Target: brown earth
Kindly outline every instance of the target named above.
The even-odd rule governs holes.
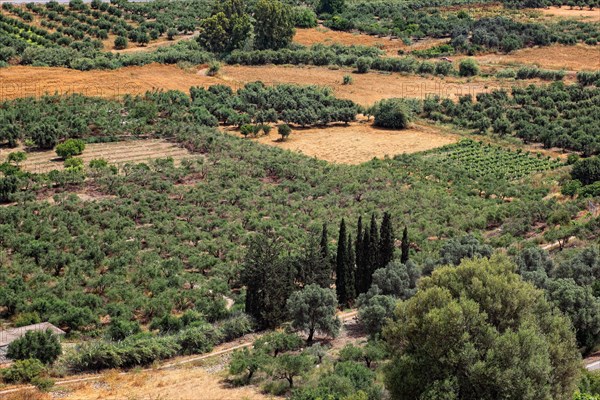
[[[348,125],[337,125],[321,128],[295,129],[285,142],[280,141],[275,128],[270,132],[269,136],[262,136],[256,139],[251,139],[263,144],[274,146],[293,151],[335,163],[350,164],[359,164],[377,158],[405,153],[413,153],[427,150],[456,142],[459,136],[447,133],[438,128],[421,124],[414,124],[411,128],[399,131],[376,128],[364,118],[359,121]],[[233,134],[241,136],[238,132],[228,128],[227,132]]]
[[[544,47],[525,48],[510,54],[493,54],[483,55],[475,57],[480,64],[485,65],[499,65],[506,66],[514,64],[521,64],[536,65],[542,68],[551,69],[563,69],[571,71],[592,70],[596,70],[600,69],[600,46],[590,46],[580,44],[572,46],[555,45]]]
[[[331,86],[337,96],[353,100],[361,105],[370,105],[383,98],[400,97],[410,97],[421,98],[434,94],[455,99],[462,95],[479,93],[503,86],[501,80],[480,78],[466,79],[450,77],[444,78],[371,72],[366,74],[353,74],[350,69],[333,70],[323,67],[261,66],[224,66],[218,77],[207,77],[202,67],[185,70],[173,65],[155,64],[138,67],[127,67],[110,71],[96,70],[84,72],[65,68],[14,66],[0,69],[0,100],[5,100],[29,96],[40,96],[46,93],[80,93],[92,96],[115,97],[129,93],[140,94],[156,89],[189,91],[191,86],[207,86],[217,84],[227,84],[236,89],[248,82],[260,80],[267,84],[293,83]],[[342,85],[343,76],[350,74],[353,78],[353,85]],[[508,88],[515,83],[504,83]]]
[[[153,139],[149,140],[143,140],[127,141],[107,143],[95,143],[86,145],[86,149],[81,156],[86,165],[93,159],[103,158],[113,165],[119,166],[129,162],[141,163],[152,159],[168,157],[172,157],[175,161],[179,161],[185,158],[190,158],[194,156],[186,150],[174,144],[163,140]],[[35,151],[27,154],[28,158],[21,166],[25,170],[37,173],[45,172],[56,169],[63,169],[63,160],[59,159],[54,151]],[[0,162],[4,161],[8,154],[15,151],[22,151],[22,148],[9,149],[3,148],[0,151]]]
[[[179,400],[229,400],[233,399],[262,400],[272,399],[271,397],[261,394],[256,387],[252,386],[233,388],[226,385],[220,376],[209,373],[205,369],[197,367],[163,370],[136,372],[120,375],[116,373],[105,374],[100,381],[90,382],[84,382],[63,388],[59,387],[53,388],[51,393],[45,394],[36,391],[20,392],[3,397],[8,400],[49,400],[55,398],[60,398],[70,400],[154,400],[160,399]]]
[[[109,97],[115,97],[127,94],[140,94],[153,89],[175,89],[187,92],[191,86],[208,85],[222,83],[219,79],[199,75],[194,72],[184,70],[174,65],[166,65],[155,63],[140,67],[127,67],[114,70],[96,70],[84,72],[65,68],[14,66],[0,69],[0,99],[4,100],[29,96],[40,96],[46,93],[80,93],[92,96]]]
[[[577,7],[570,9],[570,7],[563,7],[559,8],[554,6],[546,9],[535,9],[535,11],[541,12],[543,15],[551,17],[557,17],[565,19],[574,19],[581,20],[587,22],[600,22],[600,11],[598,8],[591,10],[586,6],[582,11]]]
[[[516,83],[508,83],[495,79],[479,78],[467,79],[451,77],[441,78],[429,76],[425,77],[414,75],[404,75],[397,73],[379,73],[374,71],[366,74],[353,74],[350,69],[343,69],[335,70],[322,67],[261,66],[257,67],[239,66],[228,66],[222,68],[220,76],[236,88],[247,82],[259,80],[269,85],[285,83],[310,84],[328,86],[332,88],[336,96],[354,101],[359,104],[367,106],[385,98],[402,97],[423,98],[429,95],[437,95],[454,99],[467,94],[475,94],[502,87],[510,88]],[[344,75],[351,75],[354,82],[350,85],[342,85]]]
[[[389,56],[398,56],[398,50],[403,50],[407,51],[425,49],[448,42],[448,39],[434,39],[430,38],[418,41],[410,45],[405,45],[400,39],[387,37],[380,37],[363,34],[356,32],[335,31],[324,27],[317,27],[319,28],[297,29],[294,41],[297,43],[308,46],[319,43],[327,45],[335,44],[371,46],[378,47],[386,52]]]

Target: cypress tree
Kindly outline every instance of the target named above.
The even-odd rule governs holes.
[[[330,258],[328,244],[328,234],[327,225],[328,224],[324,223],[322,229],[320,245],[321,249],[321,254],[322,258],[328,262],[329,262]]]
[[[379,252],[379,263],[378,268],[383,268],[388,265],[388,263],[392,261],[393,257],[395,239],[392,225],[391,216],[387,211],[384,214],[382,223],[380,231]]]
[[[348,277],[347,271],[348,255],[347,256],[348,246],[346,242],[347,236],[345,222],[343,218],[340,224],[336,262],[336,292],[338,299],[339,305],[346,305],[348,300],[346,291],[347,287],[347,282],[346,280]]]
[[[328,271],[329,279],[331,279],[332,275],[332,262],[329,251],[329,246],[328,233],[327,224],[323,222],[320,244],[321,252],[321,256],[326,266]]]
[[[380,258],[379,253],[379,232],[377,222],[374,214],[372,214],[371,223],[369,234],[368,247],[368,256],[366,266],[367,266],[366,270],[365,289],[365,293],[370,288],[372,280],[372,276],[375,270],[379,268],[379,262]]]
[[[357,233],[355,247],[355,261],[356,265],[355,274],[355,284],[356,294],[360,293],[361,283],[361,279],[363,267],[364,254],[363,253],[363,237],[362,216],[359,216],[357,227]]]
[[[310,235],[307,242],[308,242],[302,253],[296,262],[297,279],[303,287],[312,284],[316,284],[324,288],[329,288],[331,285],[331,267],[328,261],[323,259],[317,232]]]
[[[357,294],[364,293],[368,290],[369,286],[369,275],[370,243],[370,234],[369,230],[365,229],[363,235],[361,255],[362,259],[361,261],[361,265],[357,267],[358,281],[357,290]]]
[[[352,305],[356,297],[355,276],[356,267],[355,264],[355,258],[352,246],[352,235],[348,233],[348,238],[347,242],[348,248],[346,253],[347,257],[346,270],[346,289],[347,305]]]
[[[409,260],[409,252],[410,244],[409,240],[407,227],[405,225],[403,232],[403,234],[401,244],[401,263],[404,264]]]

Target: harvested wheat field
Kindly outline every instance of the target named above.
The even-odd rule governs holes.
[[[9,400],[49,400],[58,397],[69,400],[155,400],[159,399],[178,400],[229,400],[233,399],[260,400],[271,399],[269,397],[260,393],[257,388],[251,386],[236,388],[231,388],[224,383],[218,375],[210,374],[202,368],[177,369],[150,371],[121,375],[116,372],[105,374],[101,380],[94,382],[88,382],[67,386],[63,388],[58,387],[48,394],[44,394],[37,392],[21,392],[5,398]]]
[[[579,44],[574,46],[556,45],[545,47],[525,48],[510,54],[491,54],[475,57],[481,65],[500,65],[523,64],[536,65],[542,68],[553,69],[564,69],[572,71],[591,70],[596,70],[600,69],[600,46],[590,46]]]
[[[106,160],[110,163],[118,166],[129,162],[134,163],[144,162],[153,159],[168,157],[172,157],[175,161],[179,161],[185,158],[195,157],[185,149],[164,140],[152,139],[150,140],[142,140],[88,144],[81,157],[87,165],[90,160],[102,158]],[[57,157],[55,151],[35,151],[28,154],[27,160],[22,164],[22,168],[27,171],[39,173],[57,169],[63,169],[63,160]],[[0,161],[3,161],[10,152],[21,151],[22,147],[13,149],[0,149]]]
[[[351,100],[362,105],[370,105],[382,99],[397,97],[424,98],[430,95],[437,95],[450,98],[455,100],[462,95],[486,92],[503,87],[511,88],[515,82],[504,83],[500,80],[492,79],[476,78],[468,80],[450,77],[443,79],[436,77],[424,77],[413,75],[404,75],[397,73],[380,73],[373,71],[366,74],[351,74],[351,69],[344,69],[334,70],[322,67],[262,66],[258,67],[238,66],[227,66],[222,69],[220,76],[235,87],[239,86],[246,82],[259,80],[269,85],[274,85],[283,83],[310,84],[328,86],[332,88],[336,96]],[[342,85],[344,75],[352,75],[353,81],[352,85]]]
[[[458,136],[444,132],[437,128],[425,125],[417,124],[407,130],[389,130],[377,128],[364,120],[347,125],[337,125],[321,128],[295,129],[286,141],[281,142],[275,128],[268,136],[264,136],[254,139],[260,143],[279,147],[335,163],[352,164],[359,164],[375,158],[382,158],[387,155],[391,157],[398,154],[420,152],[452,143],[458,141]],[[240,134],[229,129],[227,133]]]
[[[398,55],[398,50],[403,50],[408,51],[412,50],[425,49],[448,42],[448,39],[436,39],[428,38],[423,40],[417,41],[411,45],[405,45],[400,39],[387,37],[379,37],[358,33],[354,33],[342,31],[336,31],[323,27],[317,27],[319,28],[297,29],[294,41],[297,43],[308,46],[319,43],[327,45],[337,44],[348,45],[354,45],[373,46],[378,47],[385,51],[387,55],[394,56]]]
[[[84,72],[65,68],[35,67],[27,66],[14,66],[0,69],[0,100],[6,100],[21,97],[33,96],[37,97],[47,93],[82,93],[90,96],[115,97],[127,94],[140,94],[153,89],[175,89],[187,92],[191,86],[208,85],[220,83],[218,79],[197,74],[196,70],[188,71],[173,65],[164,65],[155,63],[139,67],[126,67],[115,70],[96,70]]]
[[[462,95],[479,93],[501,87],[502,81],[491,79],[477,78],[468,80],[456,78],[420,77],[421,76],[372,72],[367,74],[353,74],[354,83],[350,85],[342,85],[343,76],[352,73],[350,69],[333,70],[323,67],[261,66],[224,66],[218,77],[207,77],[202,66],[189,70],[185,70],[173,65],[162,65],[157,63],[139,67],[127,67],[111,71],[97,70],[85,72],[62,68],[18,66],[0,69],[0,99],[5,100],[29,96],[40,96],[46,93],[80,93],[92,96],[109,97],[117,97],[126,94],[141,94],[154,89],[189,91],[191,86],[207,86],[217,84],[226,84],[236,89],[249,82],[260,80],[268,84],[290,83],[324,85],[332,87],[337,96],[349,99],[363,105],[370,105],[383,98],[400,97],[411,97],[422,98],[434,94],[455,99]]]
[[[600,22],[600,11],[596,9],[591,10],[587,7],[581,10],[577,7],[572,9],[569,7],[562,7],[560,8],[553,6],[545,9],[543,8],[532,10],[536,12],[540,12],[544,15],[550,17],[558,17],[564,19],[575,19],[587,22]]]

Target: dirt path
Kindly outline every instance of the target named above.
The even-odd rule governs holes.
[[[247,337],[239,339],[237,341],[226,343],[216,348],[211,352],[206,354],[186,357],[180,357],[174,360],[162,364],[155,368],[148,368],[141,370],[122,372],[116,373],[119,376],[124,376],[130,374],[147,373],[181,367],[201,361],[221,356],[243,348],[252,346],[253,342],[261,335],[248,335]],[[59,380],[55,382],[55,386],[67,386],[103,380],[111,372],[91,375],[75,377],[68,379]],[[37,390],[33,385],[25,385],[8,389],[0,390],[0,397],[19,392],[26,391]],[[338,313],[338,316],[343,322],[354,319],[358,313],[357,309],[345,312]]]

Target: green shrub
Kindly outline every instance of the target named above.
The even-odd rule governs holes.
[[[70,171],[83,171],[84,167],[84,164],[83,159],[74,157],[70,157],[65,160],[64,164],[65,170]]]
[[[470,58],[462,59],[459,65],[459,75],[465,77],[473,76],[478,75],[479,71],[479,66],[477,62],[475,60]]]
[[[406,129],[410,123],[411,114],[406,102],[402,99],[384,99],[374,105],[372,112],[374,119],[374,124],[380,127],[392,129]]]
[[[254,132],[254,129],[252,125],[250,124],[243,124],[240,128],[240,133],[246,138]]]
[[[85,142],[79,139],[68,139],[62,143],[57,145],[55,150],[58,156],[64,159],[67,159],[76,155],[82,154],[85,149]]]
[[[8,368],[0,370],[3,380],[8,383],[28,383],[41,375],[45,370],[45,368],[41,361],[36,359],[17,360]]]
[[[372,59],[368,57],[359,57],[356,61],[356,68],[358,73],[364,73],[368,72],[371,67],[372,63]]]
[[[45,364],[53,363],[60,355],[62,351],[59,337],[50,330],[40,331],[29,331],[23,336],[10,343],[7,350],[7,357],[14,360],[36,359]]]
[[[561,194],[572,197],[576,195],[581,187],[582,186],[580,181],[578,180],[570,180],[563,185],[561,189]]]
[[[114,43],[114,48],[118,50],[125,49],[126,49],[128,45],[128,41],[127,37],[123,36],[119,36],[115,38]]]
[[[218,61],[214,61],[209,64],[209,67],[206,74],[208,76],[216,76],[220,70],[221,66],[221,65]]]
[[[291,127],[287,124],[280,124],[278,127],[278,133],[281,137],[281,140],[284,141],[288,138],[292,131]]]
[[[293,13],[294,25],[299,28],[311,28],[316,27],[318,22],[317,17],[314,11],[308,7],[302,6],[293,8]]]
[[[254,323],[249,315],[244,313],[240,313],[229,318],[219,323],[218,328],[219,326],[220,333],[223,341],[229,341],[233,340],[253,331],[254,327]]]
[[[343,80],[343,85],[351,85],[353,82],[353,78],[349,75],[344,75]]]

